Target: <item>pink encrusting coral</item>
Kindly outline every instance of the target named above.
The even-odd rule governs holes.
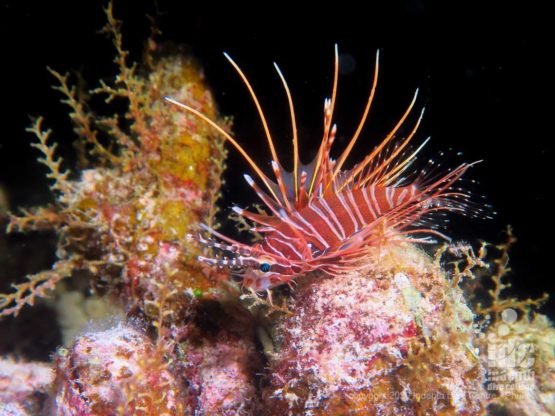
[[[183,377],[187,382],[189,394],[189,404],[194,414],[231,416],[236,415],[253,415],[258,407],[258,393],[255,381],[256,372],[260,371],[262,362],[254,342],[248,338],[242,338],[228,331],[221,330],[214,335],[191,341],[190,345],[184,346]]]
[[[184,341],[172,343],[160,338],[155,344],[138,325],[118,323],[105,330],[94,330],[78,337],[70,347],[58,349],[54,364],[56,375],[49,411],[53,415],[213,415],[253,415],[258,407],[255,373],[261,369],[261,358],[252,335],[248,336],[246,332],[220,328],[215,321],[200,326],[197,322],[182,326]],[[238,328],[238,324],[228,320],[225,326]],[[211,326],[209,332],[201,327]]]
[[[54,374],[52,369],[47,363],[36,363],[18,362],[8,359],[0,359],[0,415],[6,416],[17,415],[27,415],[38,414],[43,407],[49,393]]]
[[[90,333],[79,337],[69,349],[60,349],[56,354],[55,363],[56,373],[50,415],[91,415],[106,416],[119,414],[124,415],[184,415],[184,389],[169,367],[162,350],[156,347],[144,333],[130,325],[119,324],[109,329]]]
[[[290,414],[325,415],[329,414],[388,415],[395,409],[395,414],[403,415],[424,414],[477,414],[485,408],[483,385],[485,369],[473,355],[474,346],[473,315],[466,304],[459,288],[451,286],[444,273],[426,254],[409,245],[386,247],[370,256],[366,270],[335,277],[315,276],[306,282],[300,282],[288,304],[291,315],[285,315],[275,322],[276,352],[271,356],[269,377],[272,383],[265,389],[265,403],[271,415]]]

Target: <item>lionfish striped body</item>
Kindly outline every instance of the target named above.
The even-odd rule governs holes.
[[[251,166],[266,189],[262,190],[250,176],[245,175],[246,180],[269,210],[269,214],[252,213],[237,207],[232,208],[236,213],[256,224],[253,230],[264,235],[262,242],[250,246],[236,241],[204,225],[201,227],[221,241],[199,237],[200,242],[228,254],[220,257],[198,257],[204,262],[242,276],[244,286],[260,292],[288,282],[313,270],[321,270],[333,275],[348,272],[360,267],[362,258],[368,253],[369,247],[377,246],[386,241],[429,241],[430,234],[446,237],[427,223],[431,214],[441,211],[473,213],[467,194],[453,186],[473,163],[464,163],[444,174],[424,170],[417,174],[408,170],[426,141],[416,149],[410,149],[410,143],[418,128],[423,112],[405,137],[397,138],[398,134],[412,110],[418,94],[417,90],[408,108],[384,140],[367,156],[350,170],[341,170],[363,128],[373,100],[377,84],[379,61],[378,55],[370,94],[359,125],[345,150],[337,160],[330,159],[330,152],[337,130],[332,122],[338,82],[338,53],[336,45],[334,79],[331,99],[325,101],[323,138],[315,160],[310,165],[301,165],[298,153],[296,118],[291,93],[279,68],[274,64],[283,84],[288,99],[292,125],[294,160],[293,172],[287,172],[281,167],[267,122],[255,92],[245,75],[229,56],[225,55],[237,71],[250,92],[261,119],[272,156],[272,165],[275,181],[271,181],[232,136],[214,122],[193,108],[167,97],[167,100],[203,119],[233,144]],[[416,238],[417,233],[427,235],[423,238]]]

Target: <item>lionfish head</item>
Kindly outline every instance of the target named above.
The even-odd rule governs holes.
[[[287,264],[287,259],[276,259],[264,254],[258,256],[251,250],[243,248],[239,249],[236,245],[228,245],[217,242],[213,240],[207,240],[199,235],[199,241],[203,244],[221,252],[220,254],[212,257],[198,256],[199,260],[211,266],[225,271],[232,275],[241,279],[242,286],[247,289],[251,289],[257,292],[262,292],[284,283],[289,283],[294,276],[302,273],[301,267],[295,265]]]

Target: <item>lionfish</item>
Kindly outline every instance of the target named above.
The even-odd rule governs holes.
[[[429,242],[434,235],[444,238],[449,238],[435,229],[437,224],[430,222],[430,214],[445,211],[472,214],[481,209],[471,206],[468,193],[454,185],[471,166],[478,162],[464,163],[442,174],[435,169],[418,171],[410,168],[428,139],[415,149],[409,145],[421,124],[424,108],[406,136],[398,137],[417,100],[418,88],[404,113],[384,139],[364,159],[349,170],[342,169],[362,131],[374,99],[378,80],[379,50],[376,54],[376,62],[370,93],[359,124],[348,144],[337,160],[330,158],[330,151],[338,130],[333,120],[338,87],[339,59],[336,44],[332,93],[325,101],[323,137],[315,159],[307,165],[300,163],[296,117],[292,95],[280,68],[273,63],[287,96],[292,127],[293,171],[288,173],[280,164],[271,133],[259,100],[251,84],[242,70],[228,54],[224,54],[246,86],[257,109],[271,153],[274,180],[269,179],[241,145],[221,126],[192,107],[168,97],[168,101],[205,121],[235,147],[252,168],[264,186],[265,191],[247,174],[244,178],[270,212],[270,214],[250,212],[235,206],[231,208],[236,214],[255,223],[251,230],[262,234],[263,240],[251,246],[234,240],[203,224],[202,228],[220,241],[198,237],[200,242],[227,254],[214,257],[199,256],[199,260],[242,277],[243,286],[260,293],[282,284],[290,284],[296,278],[318,269],[334,276],[360,268],[363,259],[370,249],[388,241]]]

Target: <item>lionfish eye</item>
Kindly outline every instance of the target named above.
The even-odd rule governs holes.
[[[271,267],[269,263],[261,263],[259,267],[260,270],[265,273],[270,271]]]

